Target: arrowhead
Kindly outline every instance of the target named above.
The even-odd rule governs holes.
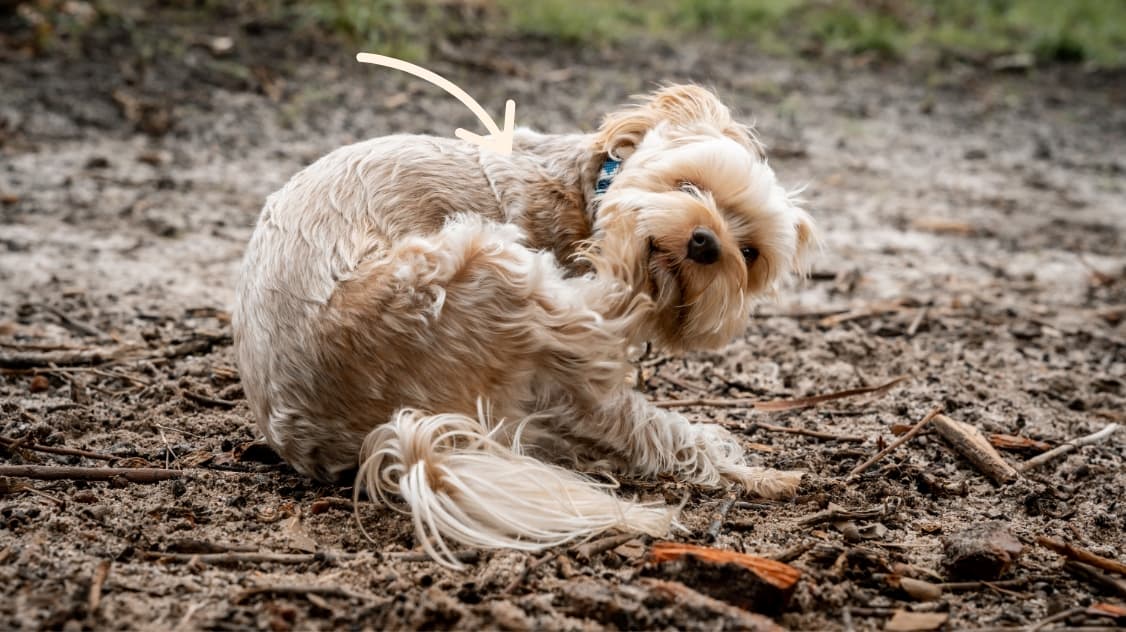
[[[506,156],[511,154],[514,134],[514,126],[515,104],[514,100],[508,100],[506,104],[503,129],[487,136],[482,136],[460,128],[454,131],[457,137],[476,144],[486,149]]]

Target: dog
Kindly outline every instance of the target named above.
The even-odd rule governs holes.
[[[755,494],[775,498],[793,494],[802,474],[747,466],[739,441],[718,425],[692,423],[682,415],[653,406],[631,386],[631,350],[649,342],[671,352],[720,348],[745,329],[755,301],[775,295],[786,276],[803,271],[817,241],[813,220],[777,181],[752,128],[739,123],[711,91],[695,85],[668,85],[609,115],[594,134],[551,135],[519,128],[509,156],[454,139],[409,135],[382,137],[337,149],[303,170],[267,200],[245,254],[233,317],[234,338],[246,396],[267,443],[299,472],[326,481],[356,470],[356,491],[410,515],[418,544],[437,561],[457,566],[450,545],[537,550],[614,529],[664,536],[674,523],[676,507],[615,497],[613,476],[666,477],[703,486],[736,484]]]

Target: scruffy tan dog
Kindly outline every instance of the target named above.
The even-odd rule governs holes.
[[[613,528],[665,535],[676,512],[664,505],[621,500],[579,470],[638,476],[662,475],[711,487],[731,481],[766,497],[793,493],[801,474],[748,467],[738,441],[718,425],[694,424],[679,414],[655,408],[629,386],[628,348],[648,340],[673,351],[718,348],[744,329],[754,300],[772,294],[784,276],[800,268],[815,239],[811,219],[778,184],[751,129],[736,122],[712,93],[697,86],[669,86],[606,118],[598,132],[584,135],[546,135],[519,129],[508,157],[459,140],[419,136],[387,136],[338,149],[304,170],[268,199],[246,253],[234,316],[235,339],[247,397],[269,444],[300,472],[326,480],[358,467],[357,488],[412,516],[419,544],[434,557],[453,562],[447,539],[476,547],[543,548]]]

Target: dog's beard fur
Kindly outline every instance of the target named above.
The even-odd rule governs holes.
[[[620,278],[637,293],[653,299],[652,315],[631,339],[656,341],[669,350],[713,349],[724,345],[744,329],[753,302],[774,296],[781,282],[791,273],[804,273],[808,254],[817,246],[811,218],[777,182],[751,129],[734,122],[726,108],[702,88],[677,86],[660,91],[637,107],[611,115],[600,132],[599,143],[608,156],[628,156],[614,182],[599,203],[594,237],[583,252],[598,272]],[[705,265],[688,258],[686,248],[694,229],[708,228],[719,241],[719,259]],[[753,247],[758,257],[747,262],[741,250]]]
[[[269,443],[300,471],[329,479],[350,465],[360,465],[356,488],[385,501],[402,497],[425,551],[455,565],[445,538],[473,546],[541,548],[615,528],[660,535],[669,529],[674,509],[618,499],[579,473],[540,460],[637,476],[669,475],[704,486],[733,482],[767,497],[792,493],[801,475],[746,466],[738,442],[719,426],[692,424],[679,414],[655,408],[626,386],[628,346],[651,340],[672,351],[721,347],[744,328],[753,301],[773,295],[786,275],[799,270],[815,241],[811,220],[776,182],[757,141],[710,92],[694,86],[669,86],[635,106],[610,115],[594,136],[553,137],[526,133],[512,158],[477,153],[453,142],[404,136],[338,151],[309,168],[269,200],[247,254],[233,321],[246,393]],[[622,160],[621,169],[603,195],[592,196],[595,177],[608,155]],[[714,258],[690,257],[688,243],[699,228],[714,236]],[[494,407],[492,415],[481,412],[482,399]]]

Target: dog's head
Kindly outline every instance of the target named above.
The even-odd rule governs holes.
[[[666,87],[644,98],[640,105],[608,115],[596,137],[596,149],[601,155],[621,161],[618,172],[599,198],[592,243],[588,254],[599,274],[614,274],[638,292],[650,295],[653,309],[643,332],[636,333],[674,350],[717,348],[744,329],[754,300],[774,294],[781,281],[791,273],[804,270],[806,256],[817,242],[811,218],[777,182],[751,129],[733,120],[728,109],[709,90],[689,84]]]

